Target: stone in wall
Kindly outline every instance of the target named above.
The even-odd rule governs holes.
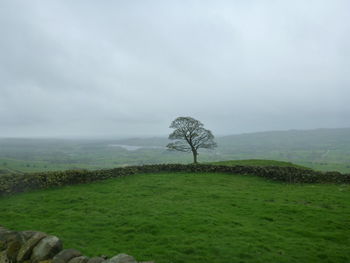
[[[53,258],[52,263],[64,263],[68,262],[73,258],[78,257],[82,255],[78,250],[72,249],[65,249],[61,251],[54,257]]]
[[[119,254],[109,259],[104,257],[97,257],[89,258],[83,255],[79,251],[72,249],[63,249],[63,243],[55,236],[45,234],[45,233],[33,231],[20,231],[22,232],[12,231],[0,226],[0,263],[138,263],[132,256],[125,254]],[[149,263],[155,263],[153,262],[146,262]]]

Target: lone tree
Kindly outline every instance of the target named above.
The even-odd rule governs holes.
[[[198,148],[214,149],[217,145],[214,141],[214,137],[210,130],[203,128],[203,124],[199,121],[193,118],[189,117],[178,117],[171,123],[170,128],[176,129],[169,135],[169,139],[176,141],[167,145],[170,150],[175,150],[183,152],[192,152],[193,156],[193,162],[197,163]]]

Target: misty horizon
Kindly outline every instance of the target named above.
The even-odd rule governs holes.
[[[160,139],[168,139],[169,133],[172,131],[170,129],[168,134],[158,134],[139,136],[121,135],[117,136],[109,135],[82,136],[77,135],[77,136],[66,135],[56,136],[0,136],[0,139],[17,139],[21,140],[22,139],[27,140],[25,139],[30,139],[67,140],[113,140],[136,139],[153,139],[151,138]],[[304,132],[327,131],[346,130],[350,130],[350,127],[342,127],[340,128],[326,128],[304,129],[299,129],[277,130],[271,130],[257,131],[237,133],[223,134],[214,134],[214,138],[220,138],[232,136],[249,135],[261,134],[266,133]]]

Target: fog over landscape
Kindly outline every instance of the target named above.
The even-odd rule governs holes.
[[[170,121],[179,116],[191,116],[201,121],[217,135],[273,130],[329,128],[350,127],[350,20],[350,0],[321,1],[86,1],[33,1],[5,0],[0,2],[0,137],[41,137],[156,136],[169,134]]]
[[[167,0],[0,0],[0,263],[253,263],[311,263],[350,262],[350,0]]]

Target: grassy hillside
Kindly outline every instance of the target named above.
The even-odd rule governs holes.
[[[220,155],[230,157],[227,159],[269,159],[286,161],[295,163],[315,169],[326,171],[336,170],[342,172],[350,172],[350,128],[345,128],[341,129],[327,129],[305,130],[275,131],[235,135],[216,138],[220,146],[218,149]]]
[[[33,229],[55,234],[62,238],[66,247],[76,248],[91,256],[101,254],[111,255],[121,252],[128,253],[141,260],[154,260],[158,263],[169,262],[350,262],[350,256],[350,189],[349,185],[293,185],[277,183],[252,176],[217,174],[160,173],[162,174],[142,174],[114,179],[98,183],[72,186],[56,189],[27,193],[0,199],[0,225],[18,230]]]

